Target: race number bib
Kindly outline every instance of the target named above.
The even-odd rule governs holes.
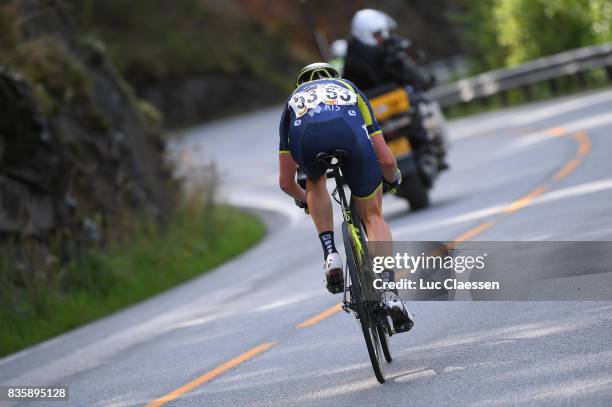
[[[318,84],[308,87],[292,96],[289,105],[294,111],[298,118],[307,113],[310,109],[314,109],[321,103],[329,105],[353,105],[357,103],[357,95],[351,90],[332,83]]]

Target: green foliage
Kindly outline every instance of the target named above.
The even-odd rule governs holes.
[[[471,70],[474,72],[481,72],[500,67],[500,62],[505,59],[506,52],[505,48],[499,45],[497,39],[497,35],[498,27],[493,15],[494,10],[497,0],[463,0],[459,2],[463,6],[464,12],[450,15],[451,21],[455,21],[460,27],[463,35],[464,45],[471,57]]]
[[[16,11],[14,1],[0,6],[0,39],[5,39],[5,42],[0,42],[0,64],[19,74],[30,84],[35,98],[45,116],[55,116],[60,114],[60,110],[71,105],[83,114],[83,119],[90,123],[93,128],[104,132],[110,128],[108,121],[93,100],[92,87],[92,74],[67,46],[64,40],[52,35],[44,35],[25,41],[20,28],[20,16]],[[160,112],[148,103],[138,100],[123,78],[107,60],[105,44],[95,39],[87,36],[76,37],[79,49],[100,55],[107,72],[112,75],[114,80],[134,108],[140,111],[150,127],[156,130],[161,129],[163,118]]]
[[[91,250],[82,254],[65,266],[56,265],[52,272],[31,276],[24,276],[20,270],[13,269],[5,256],[0,256],[0,349],[0,356],[13,352],[115,311],[200,274],[235,256],[250,247],[262,237],[264,229],[260,221],[254,217],[227,207],[215,207],[213,211],[204,205],[191,204],[181,208],[164,228],[145,220],[135,221],[127,228],[131,230],[110,244],[106,250]],[[32,278],[37,280],[34,285]]]
[[[463,11],[453,16],[453,20],[460,24],[464,35],[465,47],[472,57],[474,73],[518,64],[529,60],[575,48],[612,41],[612,3],[608,0],[457,0]]]
[[[61,41],[51,37],[43,37],[33,40],[20,42],[9,50],[5,50],[0,56],[0,65],[4,65],[14,70],[24,77],[29,83],[33,84],[34,94],[46,114],[51,115],[57,113],[57,105],[63,103],[81,103],[89,99],[91,95],[91,86],[86,71],[80,62],[70,54]]]
[[[590,0],[590,7],[592,19],[592,24],[591,28],[598,42],[607,42],[612,41],[612,3],[608,0]]]
[[[160,129],[162,125],[163,116],[159,110],[149,102],[142,100],[138,100],[138,107],[140,111],[149,125],[156,129]]]
[[[287,44],[281,36],[271,34],[258,23],[237,15],[219,15],[199,0],[184,0],[177,2],[162,0],[75,0],[73,4],[76,16],[82,27],[105,40],[109,47],[110,54],[121,72],[131,81],[136,83],[163,78],[175,78],[183,76],[213,74],[242,75],[260,78],[273,85],[284,84],[284,67],[288,59]]]
[[[592,18],[590,4],[591,0],[498,0],[494,15],[498,28],[497,38],[500,45],[507,48],[506,65],[513,65],[536,58],[595,43],[596,39],[592,27]]]

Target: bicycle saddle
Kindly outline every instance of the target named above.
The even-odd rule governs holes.
[[[323,152],[317,154],[315,158],[316,162],[326,167],[327,168],[331,168],[336,165],[341,165],[343,161],[349,157],[349,153],[341,149],[337,149],[331,154]],[[337,162],[335,163],[332,162],[333,158],[337,158]]]

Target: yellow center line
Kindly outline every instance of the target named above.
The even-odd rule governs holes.
[[[503,213],[510,214],[515,212],[523,208],[532,202],[535,198],[543,193],[548,189],[548,185],[544,184],[546,185],[541,185],[537,187],[531,191],[527,194],[513,202],[505,208],[504,207]]]
[[[568,162],[558,171],[554,174],[550,180],[534,189],[527,194],[511,203],[501,211],[503,215],[510,215],[530,204],[536,198],[549,189],[550,185],[553,181],[558,181],[565,177],[575,170],[581,162],[581,157],[589,153],[591,149],[591,143],[588,135],[584,132],[577,132],[572,135],[579,143],[576,153],[576,157],[573,158]],[[470,229],[461,235],[452,240],[456,241],[466,241],[480,234],[495,225],[500,218],[484,222]],[[566,129],[560,127],[547,130],[548,133],[557,136],[561,136],[566,134]]]
[[[557,181],[565,177],[570,173],[580,164],[581,160],[577,158],[574,158],[564,165],[553,177],[554,180]]]
[[[574,133],[574,138],[578,140],[579,144],[578,153],[581,157],[589,153],[591,149],[591,143],[589,138],[587,134],[583,132],[579,132],[575,134]]]
[[[214,369],[202,375],[188,383],[157,399],[146,405],[146,407],[156,407],[161,406],[194,389],[227,371],[263,352],[272,347],[277,342],[265,342],[238,356],[220,365]]]
[[[566,134],[567,132],[567,130],[563,127],[556,127],[546,130],[546,132],[554,136],[562,136]]]
[[[483,232],[493,226],[496,222],[491,220],[480,224],[470,229],[464,233],[457,237],[451,240],[458,242],[466,241]]]
[[[335,305],[312,317],[295,326],[298,328],[303,328],[310,327],[327,318],[335,314],[341,310],[341,304],[335,304]]]

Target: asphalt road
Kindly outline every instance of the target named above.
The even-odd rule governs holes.
[[[569,405],[608,406],[612,404],[612,302],[414,302],[409,306],[417,316],[414,330],[391,338],[394,361],[386,367],[387,382],[381,386],[374,377],[356,319],[333,308],[340,298],[324,291],[320,246],[309,220],[277,188],[277,128],[279,109],[272,109],[195,128],[172,147],[184,175],[191,178],[213,158],[222,181],[221,196],[234,204],[256,208],[270,229],[267,237],[259,246],[208,274],[137,305],[0,361],[0,383],[18,385],[70,385],[70,406],[143,406],[167,394],[172,406],[307,406]],[[405,202],[395,197],[385,197],[385,212],[396,240],[612,240],[612,89],[461,119],[450,124],[453,143],[450,158],[451,170],[442,176],[432,193],[432,206],[425,211],[410,213]],[[612,286],[603,276],[600,285]]]

